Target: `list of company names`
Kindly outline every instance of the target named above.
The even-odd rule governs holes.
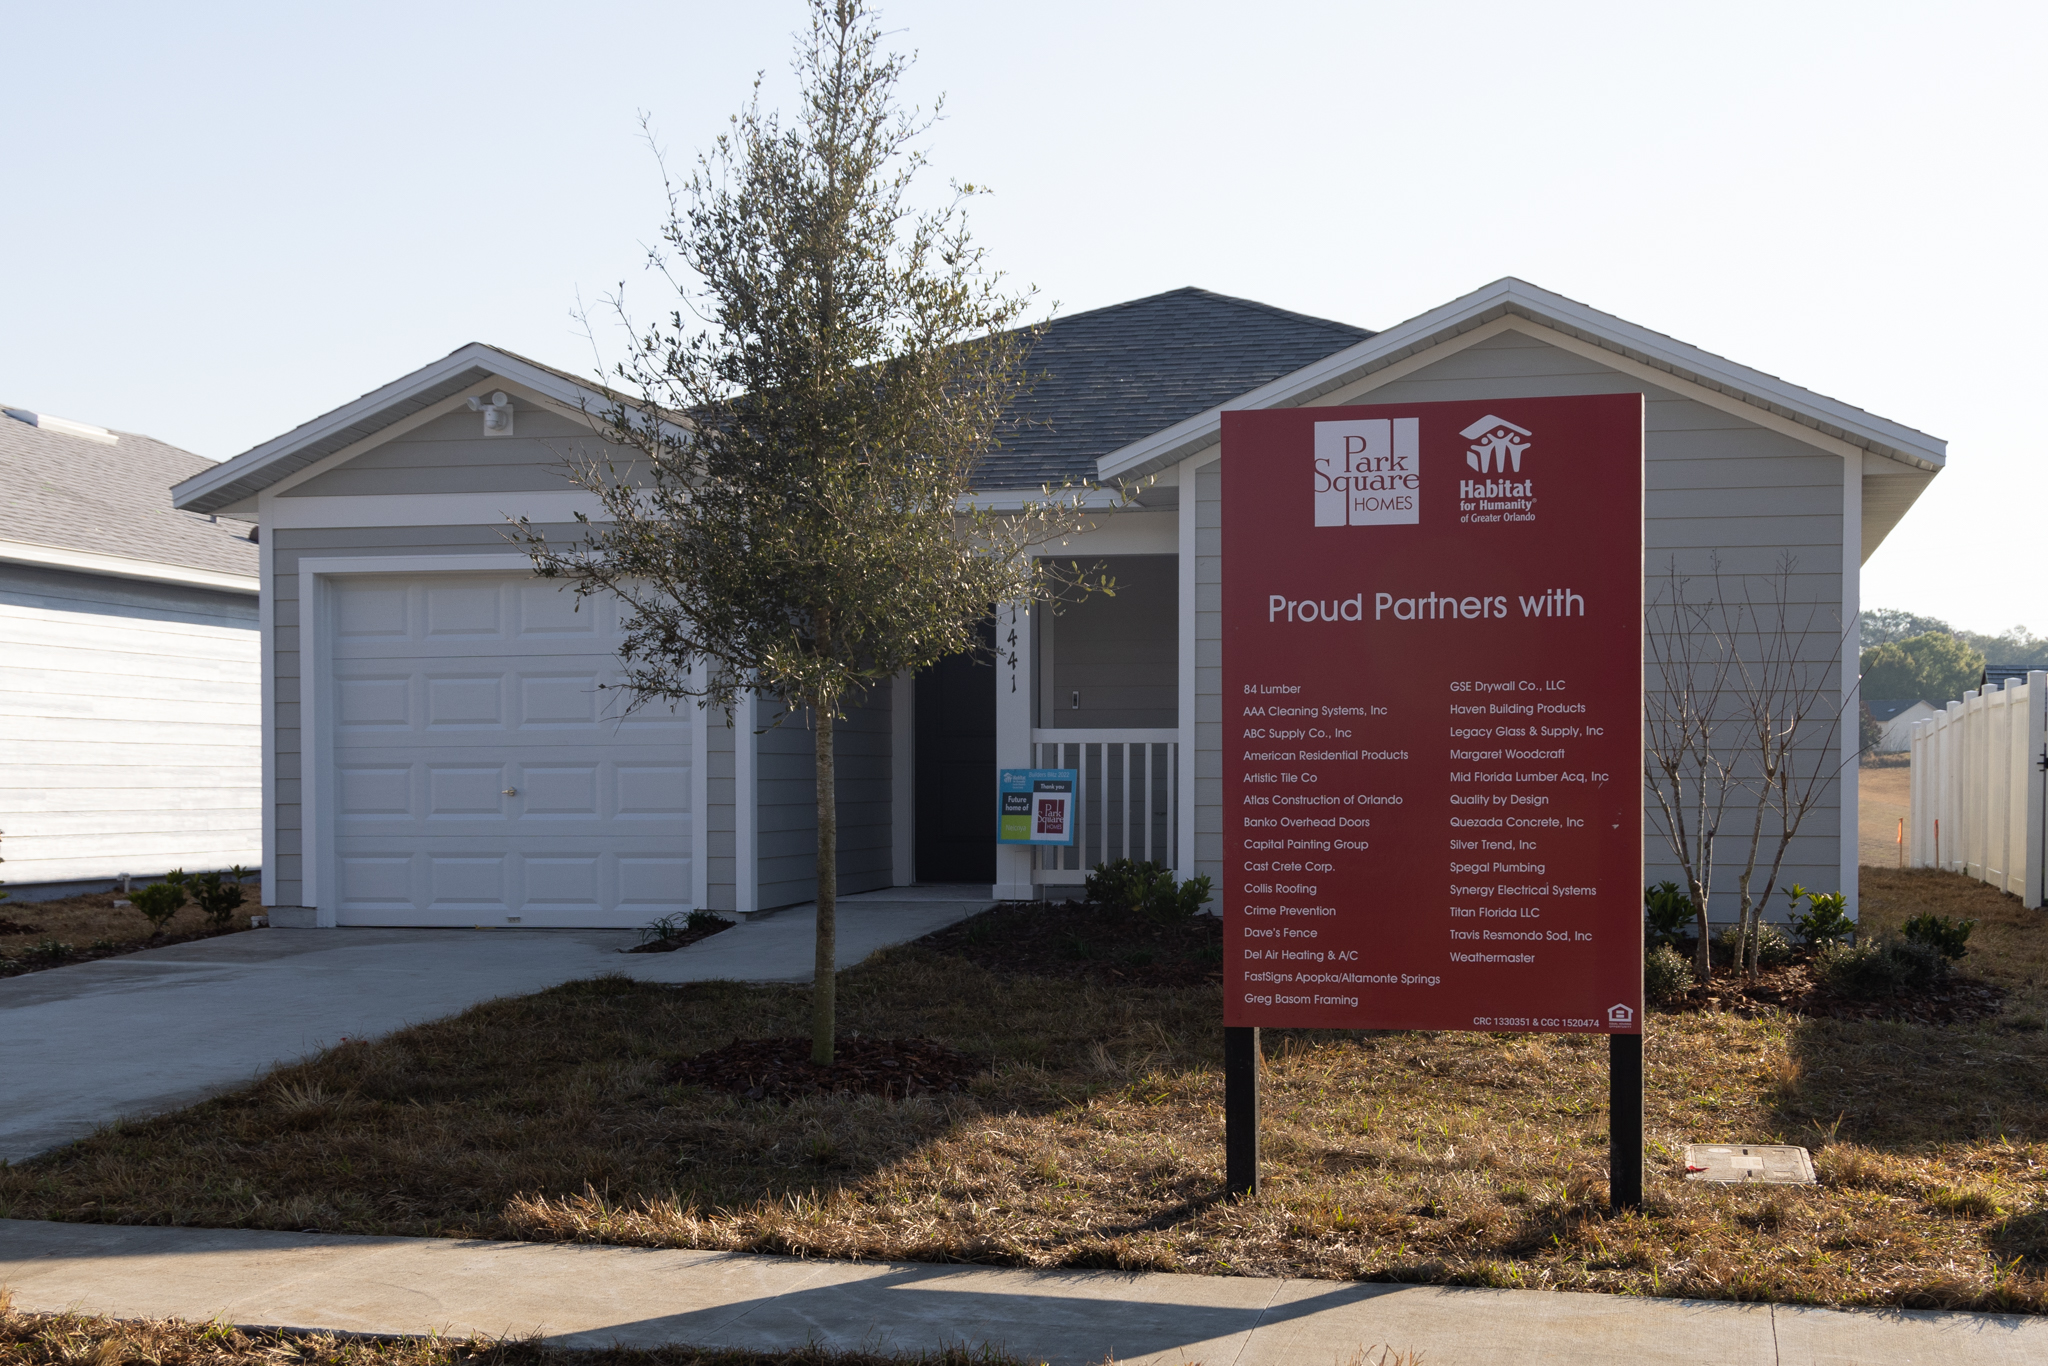
[[[1295,413],[1232,415],[1273,420],[1249,432],[1226,425],[1222,754],[1226,1022],[1283,1026],[1585,1031],[1635,1030],[1640,1016],[1640,414],[1569,412],[1569,405],[1619,404],[1604,400],[1517,401],[1509,418],[1532,468],[1548,442],[1568,450],[1577,416],[1579,462],[1542,472],[1558,502],[1614,505],[1619,531],[1609,544],[1574,527],[1461,521],[1455,496],[1431,519],[1433,474],[1456,488],[1471,405],[1408,405],[1387,411],[1419,428],[1418,524],[1287,528],[1301,508],[1273,467],[1284,466],[1305,422]],[[1605,468],[1585,456],[1603,435],[1616,450]]]

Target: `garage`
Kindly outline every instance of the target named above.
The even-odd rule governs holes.
[[[317,616],[319,673],[308,710],[314,718],[317,801],[307,820],[320,845],[318,905],[340,925],[416,926],[631,927],[686,910],[691,902],[692,707],[658,704],[629,713],[618,685],[619,612],[615,603],[578,601],[556,584],[519,573],[326,574],[308,598]]]

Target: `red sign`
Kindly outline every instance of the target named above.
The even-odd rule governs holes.
[[[1643,399],[1630,394],[1224,413],[1223,421],[1222,582],[1225,1024],[1236,1026],[1638,1032],[1642,1008],[1641,680]]]

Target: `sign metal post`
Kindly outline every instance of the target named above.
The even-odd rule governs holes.
[[[1642,1203],[1642,851],[1643,395],[1609,394],[1224,413],[1221,533],[1224,989],[1227,1188],[1233,1195],[1257,1192],[1258,1031],[1261,1027],[1608,1034],[1610,1041],[1610,1199],[1617,1210]]]

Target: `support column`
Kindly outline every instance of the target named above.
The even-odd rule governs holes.
[[[996,764],[998,768],[1031,768],[1032,697],[1031,610],[1026,604],[1012,603],[999,606],[996,613]],[[996,845],[996,880],[991,893],[996,900],[1029,900],[1034,898],[1030,845]],[[992,841],[996,833],[996,793],[991,790],[980,797]]]
[[[692,910],[710,906],[710,756],[711,708],[692,700],[679,704],[690,708],[689,720],[691,743],[690,795],[690,844],[691,876],[687,898]],[[690,686],[703,688],[709,671],[700,661],[690,672]]]
[[[1644,1078],[1642,1034],[1610,1034],[1610,1205],[1613,1212],[1640,1208],[1643,1200],[1643,1162]]]
[[[1175,794],[1176,834],[1175,860],[1176,876],[1183,881],[1196,875],[1195,801],[1196,705],[1196,654],[1198,486],[1194,463],[1185,461],[1178,468],[1178,532],[1177,545],[1178,589],[1177,692],[1178,763]]]
[[[891,790],[892,886],[908,886],[915,882],[915,701],[916,687],[914,674],[906,670],[891,679]]]
[[[2048,898],[2048,672],[2034,670],[2029,672],[2020,718],[2016,723],[2024,729],[2025,781],[2025,844],[2022,897],[2024,907],[2038,910]],[[1915,801],[1919,801],[1919,751],[1916,745],[1914,759]]]
[[[734,792],[735,912],[746,916],[760,910],[758,851],[758,775],[757,696],[747,690],[734,707]]]
[[[1234,1197],[1256,1196],[1259,1192],[1259,1074],[1262,1064],[1260,1031],[1257,1027],[1224,1027],[1226,1195]]]
[[[1862,562],[1862,502],[1864,458],[1860,452],[1844,460],[1841,603],[1842,624],[1840,672],[1843,709],[1838,734],[1841,761],[1838,786],[1839,833],[1838,856],[1840,885],[1847,898],[1847,913],[1852,920],[1859,916],[1858,869],[1860,862],[1859,794],[1860,790],[1860,570]]]

